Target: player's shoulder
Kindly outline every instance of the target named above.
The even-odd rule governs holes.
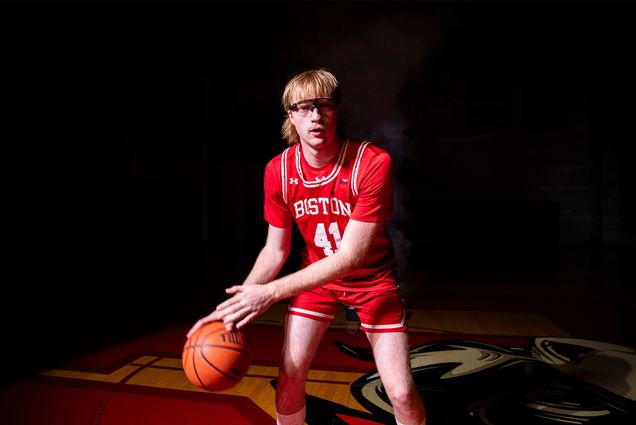
[[[365,159],[369,159],[390,160],[390,155],[388,151],[374,142],[367,140],[353,139],[349,139],[349,145],[360,155]]]
[[[267,168],[274,167],[279,167],[284,158],[287,158],[294,149],[296,145],[292,145],[292,146],[287,147],[275,156],[269,160],[268,165],[267,163]]]

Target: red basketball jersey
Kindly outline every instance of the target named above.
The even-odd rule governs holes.
[[[295,221],[306,243],[303,253],[303,266],[312,263],[335,253],[340,248],[341,239],[350,218],[365,222],[382,222],[392,215],[393,177],[390,155],[383,149],[368,142],[348,140],[341,144],[340,152],[333,161],[321,168],[314,168],[305,161],[300,143],[293,145],[271,160],[266,167],[264,180],[265,198],[264,215],[267,222],[276,227],[288,227]],[[395,286],[396,263],[391,242],[384,226],[376,236],[369,252],[360,266],[342,278],[326,284],[326,288],[344,291],[367,290],[371,287],[386,286]]]

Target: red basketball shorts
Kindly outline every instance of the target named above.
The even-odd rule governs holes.
[[[360,319],[360,330],[367,332],[401,332],[406,330],[407,326],[404,302],[398,287],[382,290],[348,292],[326,289],[321,287],[300,294],[293,298],[289,307],[289,314],[297,315],[321,321],[333,321],[338,310],[345,306],[354,308]]]

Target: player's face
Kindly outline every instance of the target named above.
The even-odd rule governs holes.
[[[334,102],[330,98],[326,97],[306,98],[303,96],[296,100],[290,107],[288,111],[288,115],[298,134],[301,142],[315,149],[318,149],[329,144],[338,142],[336,137],[337,119],[337,108]]]

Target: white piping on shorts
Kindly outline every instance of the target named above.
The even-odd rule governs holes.
[[[378,330],[387,329],[395,329],[403,327],[405,324],[405,315],[403,315],[400,323],[394,324],[372,325],[361,323],[361,327],[363,327],[369,329],[374,329]]]
[[[289,311],[294,312],[305,314],[313,316],[325,318],[329,319],[333,319],[336,317],[334,316],[316,312],[308,310],[295,307],[289,307]]]

